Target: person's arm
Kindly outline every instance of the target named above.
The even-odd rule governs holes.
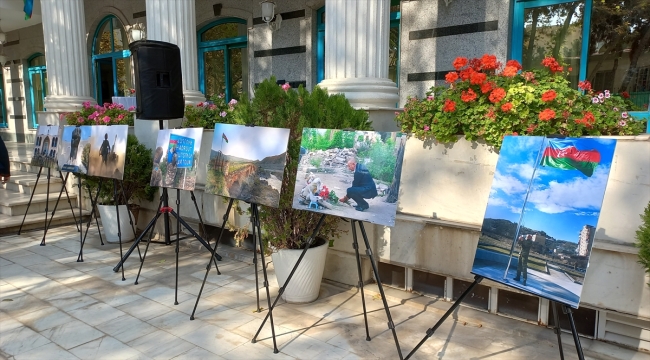
[[[3,184],[7,182],[10,178],[10,167],[8,151],[1,137],[0,140],[0,180]]]

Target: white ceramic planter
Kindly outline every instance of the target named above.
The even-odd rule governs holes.
[[[119,243],[117,220],[117,215],[114,205],[97,205],[97,206],[103,227],[103,235],[105,240],[109,243]],[[129,217],[127,207],[126,205],[119,205],[119,217],[122,243],[132,241],[135,239],[135,235],[129,221]],[[130,218],[134,219],[132,213]]]
[[[321,240],[323,243],[308,250],[284,292],[282,296],[284,300],[290,303],[306,303],[314,301],[318,298],[326,259],[328,246],[327,242]],[[288,277],[291,270],[296,263],[303,250],[288,250],[284,249],[273,253],[272,258],[278,284],[283,285]]]

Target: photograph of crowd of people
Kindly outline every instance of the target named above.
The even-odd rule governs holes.
[[[91,135],[90,148],[88,154],[88,175],[123,180],[126,151],[128,131],[128,125],[113,125],[109,126],[103,125],[91,125]],[[83,153],[82,157],[87,156]]]
[[[592,138],[552,138],[521,136],[508,136],[504,140],[499,156],[473,266],[472,273],[515,288],[577,308],[579,303],[601,207],[613,158],[616,140]]]
[[[185,129],[175,129],[159,130],[156,147],[153,160],[153,168],[151,180],[151,186],[158,186],[162,187],[193,191],[195,187],[201,142],[202,138],[202,128],[189,128]]]
[[[289,129],[263,127],[226,124],[216,124],[211,149],[210,159],[207,168],[207,175],[205,192],[222,196],[273,207],[279,207],[280,194],[286,163],[286,155],[289,137]]]
[[[60,170],[76,173],[86,174],[88,167],[88,156],[90,149],[91,126],[82,126],[66,125],[63,129],[61,140],[58,145],[57,161]],[[82,156],[85,150],[86,154],[85,158]]]
[[[397,207],[397,202],[405,142],[405,135],[395,132],[349,131],[330,129],[305,128],[302,135],[300,155],[292,208],[318,212],[388,226],[394,226]]]
[[[50,125],[43,125],[38,127],[34,146],[34,150],[31,162],[31,166],[37,166],[42,167],[53,168],[57,168],[57,153],[58,141],[62,134],[63,128],[62,126]]]

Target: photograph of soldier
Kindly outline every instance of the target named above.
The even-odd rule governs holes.
[[[190,128],[186,129],[168,129],[159,131],[156,146],[154,153],[152,175],[150,185],[185,190],[194,190],[195,186],[199,159],[199,155],[202,138],[202,129],[198,128]]]
[[[529,234],[525,236],[522,235],[519,237],[517,242],[519,247],[521,248],[519,253],[517,269],[516,277],[513,279],[516,281],[520,281],[520,276],[523,272],[523,286],[526,286],[527,274],[528,264],[528,260],[529,254],[533,244],[532,235]]]
[[[88,171],[88,175],[97,176],[122,180],[123,178],[125,162],[128,131],[128,125],[113,125],[109,126],[101,125],[92,125],[91,132],[90,150],[87,156],[89,165]]]
[[[57,165],[57,153],[58,141],[61,136],[63,128],[62,126],[48,125],[43,125],[38,128],[34,146],[34,151],[31,163],[32,166],[55,168]]]
[[[326,129],[304,128],[302,135],[299,161],[296,177],[296,182],[292,207],[296,209],[301,209],[388,226],[394,226],[397,207],[397,202],[405,144],[405,135],[396,132],[350,131],[335,129]]]
[[[90,147],[91,130],[91,126],[63,126],[62,133],[60,137],[60,141],[57,140],[57,146],[55,155],[57,158],[58,168],[63,171],[85,174],[87,173]]]
[[[579,304],[599,215],[611,167],[616,143],[616,139],[588,138],[548,138],[536,136],[506,136],[500,150],[471,272],[496,282],[545,298],[575,307]]]

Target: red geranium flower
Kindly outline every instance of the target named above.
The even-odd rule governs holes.
[[[499,68],[499,64],[495,55],[484,54],[481,60],[481,68],[485,70],[495,70]]]
[[[557,94],[553,89],[547,91],[542,94],[541,100],[545,102],[549,102],[554,100],[556,98]]]
[[[483,82],[485,83],[481,84],[481,91],[484,95],[485,94],[489,92],[493,89],[493,85],[495,85],[491,82]]]
[[[479,71],[481,69],[482,65],[481,59],[476,58],[472,58],[474,59],[469,60],[469,67],[475,70],[475,71]]]
[[[517,74],[518,70],[517,67],[513,66],[507,65],[504,70],[503,69],[502,75],[508,77],[513,77]]]
[[[587,91],[591,91],[592,87],[590,82],[587,80],[583,81],[580,81],[578,84],[578,88],[581,90]]]
[[[468,64],[468,59],[464,57],[458,57],[453,61],[453,65],[456,70],[459,70],[464,67]]]
[[[487,77],[488,76],[484,73],[478,72],[472,72],[470,75],[470,83],[474,85],[478,85],[482,84],[486,81]]]
[[[537,125],[533,124],[531,124],[526,130],[526,132],[530,134],[531,133],[536,129]]]
[[[492,91],[489,96],[489,100],[493,103],[497,103],[501,101],[506,95],[506,91],[502,88],[497,88],[493,90]]]
[[[510,60],[506,62],[506,67],[510,66],[514,67],[518,70],[520,70],[522,69],[522,65],[516,60]]]
[[[458,73],[454,71],[446,74],[445,79],[446,82],[451,84],[451,83],[455,82],[458,78]]]
[[[446,112],[452,112],[456,110],[456,103],[453,101],[447,98],[443,107],[443,111]]]
[[[539,119],[543,121],[548,121],[554,118],[555,118],[555,111],[552,110],[547,108],[539,113]]]
[[[621,95],[622,97],[628,99],[626,98],[630,98],[630,96],[628,92],[627,91],[623,91],[622,93],[621,91]]]
[[[460,79],[464,81],[470,79],[471,75],[475,72],[472,68],[468,68],[460,71]]]
[[[542,61],[542,65],[543,65],[549,68],[549,69],[552,73],[559,72],[563,70],[563,66],[562,68],[555,58],[551,57],[547,57]]]
[[[461,95],[461,100],[464,102],[468,102],[472,101],[476,99],[477,95],[472,89],[468,89],[467,91],[463,91]]]
[[[512,103],[508,102],[506,102],[501,106],[501,110],[504,112],[509,112],[513,107]]]

